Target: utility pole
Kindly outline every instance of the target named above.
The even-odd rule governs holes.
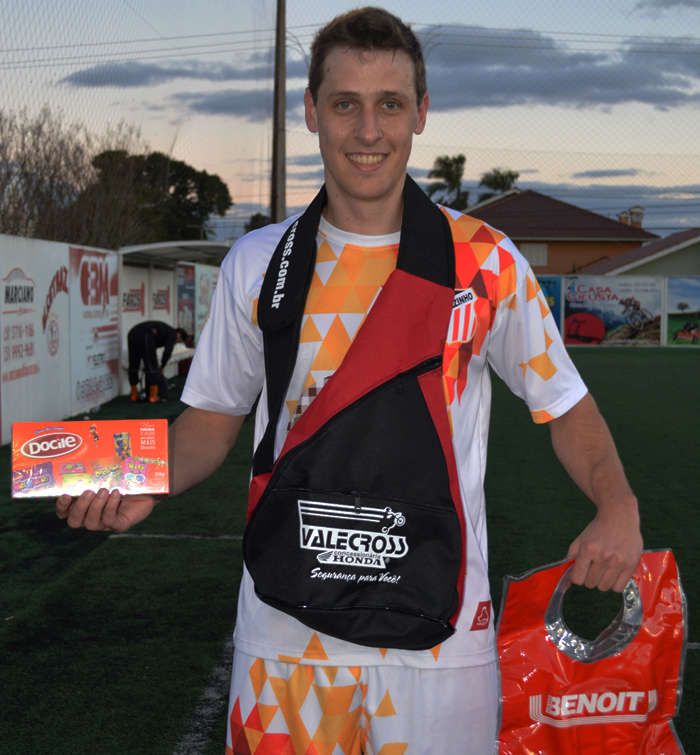
[[[286,218],[286,137],[285,133],[286,99],[286,10],[285,6],[286,0],[277,0],[274,83],[273,122],[271,187],[271,221],[275,223],[280,222]]]

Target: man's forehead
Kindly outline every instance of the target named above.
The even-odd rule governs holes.
[[[412,93],[414,86],[414,66],[410,57],[402,50],[369,50],[335,47],[328,52],[323,64],[323,82],[330,85],[334,91],[348,89],[342,81],[353,80],[371,82],[377,89],[398,92],[406,88]],[[384,79],[391,79],[391,83],[386,87]]]

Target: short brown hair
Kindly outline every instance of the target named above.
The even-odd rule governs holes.
[[[334,48],[339,47],[348,50],[372,51],[376,50],[403,51],[410,57],[414,65],[414,84],[419,106],[427,90],[425,63],[420,42],[411,28],[397,17],[382,8],[374,7],[363,7],[337,16],[317,33],[311,45],[311,59],[309,69],[309,89],[315,104],[319,89],[323,81],[323,65],[327,56]]]

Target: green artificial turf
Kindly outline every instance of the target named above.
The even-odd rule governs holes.
[[[700,633],[694,612],[700,604],[700,550],[697,546],[700,518],[695,444],[700,424],[700,393],[697,389],[700,351],[668,349],[572,348],[569,353],[595,398],[613,434],[628,477],[639,499],[645,548],[674,550],[688,602],[688,641],[700,642]],[[524,403],[494,376],[493,405],[486,483],[490,578],[496,611],[500,602],[503,576],[515,575],[565,558],[569,545],[594,515],[595,508],[570,480],[554,455],[546,426],[535,426]],[[563,613],[568,626],[579,635],[592,640],[614,619],[621,605],[619,595],[572,587],[565,599]],[[700,650],[688,650],[680,714],[675,719],[678,733],[687,753],[700,752],[700,727],[697,713],[700,702]]]
[[[234,625],[237,593],[242,569],[241,536],[243,531],[252,446],[253,422],[244,423],[236,445],[219,471],[197,488],[160,504],[149,518],[128,533],[138,535],[182,535],[198,539],[111,538],[106,534],[71,529],[54,515],[53,501],[16,502],[8,494],[0,495],[0,611],[0,686],[3,703],[0,707],[0,755],[23,755],[30,753],[129,755],[171,754],[183,734]],[[122,397],[104,406],[90,418],[111,419],[144,417],[175,418],[186,406],[175,399],[162,404],[132,403]],[[10,447],[0,447],[0,473],[10,480]],[[222,751],[225,706],[219,721],[218,752]],[[173,393],[179,395],[183,381],[177,381]]]
[[[243,535],[253,432],[252,422],[244,423],[238,443],[220,470],[198,488],[159,505],[150,517],[131,531],[138,535],[186,535],[213,539],[106,538],[104,534],[72,530],[54,516],[52,502],[16,503],[9,498],[9,446],[0,448],[0,473],[7,481],[0,503],[0,755],[50,754],[153,755],[172,752],[185,731],[233,626],[241,563],[241,541],[217,538]],[[693,349],[580,348],[569,351],[608,422],[640,504],[645,545],[649,548],[673,548],[679,565],[690,611],[689,641],[700,641],[692,611],[700,604],[700,557],[696,544],[698,528],[696,440],[700,403],[697,381],[700,351]],[[495,608],[500,600],[502,579],[564,558],[569,545],[594,515],[594,507],[575,487],[555,458],[546,426],[535,426],[525,405],[494,376],[494,395],[486,486],[490,569]],[[612,620],[619,607],[619,596],[580,589],[566,595],[564,617],[576,633],[592,639]],[[700,652],[691,649],[686,663],[683,704],[676,724],[687,753],[700,751],[697,712],[700,694]],[[162,404],[131,404],[124,396],[104,406],[90,418],[175,417],[185,408],[177,399],[183,381],[176,381],[172,400]],[[226,719],[225,707],[218,717],[204,755],[223,753]]]
[[[695,543],[699,518],[695,463],[678,464],[693,446],[699,425],[700,395],[695,387],[700,358],[699,352],[660,349],[582,348],[569,351],[610,427],[631,484],[639,499],[645,548],[673,548],[691,605],[700,603],[700,552]],[[564,558],[570,544],[595,514],[594,506],[576,487],[558,463],[552,449],[547,427],[534,424],[524,403],[508,391],[499,378],[495,378],[486,485],[491,580],[495,601],[499,599],[503,575],[520,573]]]
[[[125,539],[110,539],[33,596],[14,621],[6,623],[0,635],[0,676],[3,693],[0,753],[18,755],[30,753],[170,755],[189,720],[234,624],[237,586],[242,560],[240,541]]]

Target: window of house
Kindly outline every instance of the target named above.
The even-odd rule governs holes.
[[[547,243],[531,243],[523,242],[520,246],[520,251],[532,267],[539,266],[543,267],[548,265],[548,247]]]

